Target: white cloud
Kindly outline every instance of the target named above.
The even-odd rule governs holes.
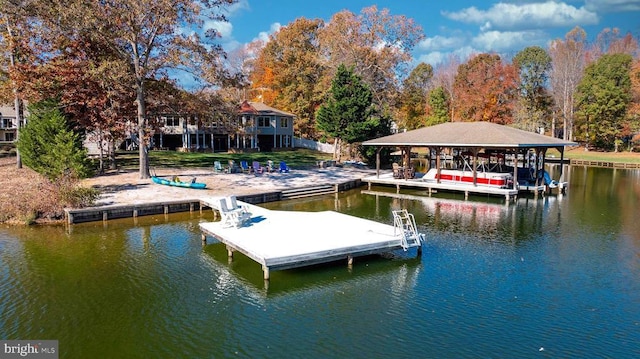
[[[465,39],[461,37],[457,36],[452,37],[448,37],[437,35],[433,37],[426,38],[419,43],[417,47],[418,49],[426,51],[437,51],[445,49],[452,49],[457,48],[463,45],[465,41]]]
[[[279,22],[278,22],[271,24],[269,31],[263,31],[258,34],[257,38],[253,39],[255,40],[258,39],[264,41],[262,42],[267,43],[269,40],[269,35],[279,31],[282,26]]]
[[[464,46],[450,52],[446,52],[436,51],[420,55],[418,58],[418,62],[423,62],[431,65],[435,67],[439,65],[448,61],[451,55],[462,60],[464,63],[471,55],[482,52],[470,46]]]
[[[599,13],[612,12],[640,11],[640,0],[585,0],[585,7],[587,10]]]
[[[250,10],[251,8],[248,0],[240,0],[235,3],[231,5],[224,8],[225,10],[225,15],[231,17],[244,10]]]
[[[203,25],[203,29],[206,33],[207,30],[214,29],[218,31],[223,39],[227,39],[231,37],[233,30],[233,25],[229,22],[218,21],[208,20]]]
[[[595,12],[588,10],[584,7],[577,8],[562,2],[547,1],[538,3],[515,4],[497,3],[488,10],[480,10],[474,6],[457,12],[442,12],[443,16],[456,21],[481,25],[483,30],[517,30],[536,29],[554,27],[567,27],[591,25],[597,24],[599,20],[598,16]],[[604,2],[609,0],[590,0]]]
[[[521,49],[533,45],[544,45],[548,39],[548,35],[541,31],[524,31],[512,32],[488,31],[479,34],[472,39],[472,45],[477,48],[482,49],[482,51],[493,51],[498,52],[507,51],[513,49]]]

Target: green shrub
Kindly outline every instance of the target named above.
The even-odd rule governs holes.
[[[17,144],[24,165],[36,171],[49,179],[54,180],[64,175],[69,175],[80,178],[85,178],[91,174],[91,165],[87,158],[87,151],[83,146],[81,136],[71,129],[67,120],[54,104],[50,102],[41,102],[29,107],[30,114],[26,125],[20,132],[19,139]]]
[[[61,189],[60,195],[62,200],[68,207],[75,208],[80,208],[89,206],[93,204],[99,197],[100,193],[97,189],[77,186],[71,188],[65,189]]]

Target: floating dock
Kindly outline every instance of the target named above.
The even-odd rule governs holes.
[[[313,212],[281,211],[271,210],[240,202],[251,214],[251,222],[241,227],[224,227],[221,222],[209,222],[200,224],[203,242],[206,242],[206,236],[210,236],[226,245],[230,259],[236,250],[262,265],[265,280],[269,279],[271,270],[281,270],[346,259],[348,265],[352,265],[354,257],[389,252],[407,247],[407,241],[402,232],[393,226],[332,211]],[[210,207],[215,209],[219,199],[202,200]],[[419,255],[421,251],[421,244],[419,240],[409,242],[408,247],[417,247]]]

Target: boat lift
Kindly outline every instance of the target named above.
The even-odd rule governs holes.
[[[405,209],[393,210],[392,212],[394,219],[394,235],[401,235],[401,246],[405,251],[411,247],[416,247],[420,248],[424,240],[424,234],[418,232],[417,229],[414,216]]]

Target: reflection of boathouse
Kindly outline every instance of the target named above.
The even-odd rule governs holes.
[[[504,196],[508,199],[515,197],[519,191],[531,191],[536,193],[556,187],[563,191],[566,183],[562,181],[562,170],[557,180],[552,179],[544,170],[547,149],[554,148],[559,151],[563,161],[564,147],[576,145],[576,143],[488,122],[452,122],[418,129],[367,141],[362,144],[377,147],[376,175],[365,179],[367,183],[394,185],[398,188],[403,187],[415,187],[428,189],[429,193],[438,190],[458,191],[467,194],[475,193]],[[380,175],[380,150],[385,147],[399,148],[402,154],[402,163],[394,164],[393,173]],[[424,173],[417,173],[411,165],[411,150],[416,147],[428,149],[428,170]]]

